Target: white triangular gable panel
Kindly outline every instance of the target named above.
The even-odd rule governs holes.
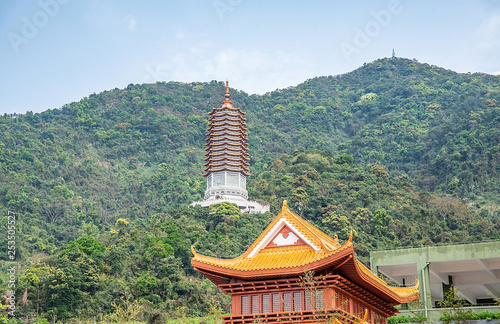
[[[260,250],[268,245],[277,235],[285,225],[299,238],[303,240],[307,244],[312,247],[315,251],[319,251],[321,249],[313,243],[298,231],[296,227],[290,223],[287,219],[283,217],[278,221],[264,237],[249,254],[246,258],[250,258],[256,255]]]
[[[292,232],[291,231],[286,239],[282,233],[280,233],[271,241],[278,246],[282,246],[293,245],[298,241],[301,239]]]

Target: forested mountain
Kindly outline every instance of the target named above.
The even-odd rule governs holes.
[[[194,243],[202,253],[232,257],[242,252],[265,227],[285,199],[289,199],[292,209],[330,234],[345,239],[352,228],[358,253],[365,261],[371,249],[500,238],[499,206],[500,118],[500,77],[483,74],[462,74],[410,60],[396,58],[376,60],[344,75],[314,78],[296,86],[260,95],[251,95],[235,90],[230,91],[232,103],[246,112],[250,147],[251,176],[248,185],[251,197],[272,203],[272,213],[264,215],[242,215],[229,204],[214,214],[200,208],[187,207],[188,203],[202,198],[205,188],[202,172],[205,135],[209,110],[223,101],[224,86],[222,82],[184,84],[176,82],[136,85],[95,94],[61,108],[35,114],[0,116],[0,204],[2,215],[12,210],[18,217],[18,255],[28,267],[21,282],[20,301],[25,288],[28,293],[24,313],[64,318],[109,313],[140,299],[148,301],[147,316],[168,312],[204,314],[210,306],[206,293],[225,303],[209,283],[193,284],[200,280],[189,266],[189,246]],[[2,235],[1,254],[7,255],[7,238]],[[197,308],[182,309],[195,302]]]

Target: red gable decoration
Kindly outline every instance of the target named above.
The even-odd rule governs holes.
[[[284,225],[282,229],[277,233],[265,248],[269,248],[286,246],[297,245],[301,245],[308,244],[302,240],[297,234],[286,225]]]

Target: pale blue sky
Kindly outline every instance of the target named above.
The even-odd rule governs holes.
[[[46,0],[34,1],[0,0],[0,113],[39,112],[79,100],[89,94],[137,83],[164,81],[194,82],[229,79],[231,86],[249,93],[261,93],[296,85],[315,76],[342,74],[353,70],[365,63],[391,55],[393,47],[398,57],[412,58],[459,72],[481,72],[500,75],[500,0],[447,0],[360,0],[356,1],[232,0],[140,1],[122,0]]]

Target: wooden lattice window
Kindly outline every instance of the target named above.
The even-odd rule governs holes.
[[[273,313],[281,312],[280,311],[280,294],[278,293],[274,293],[276,294],[272,294],[272,309]]]
[[[251,298],[251,306],[252,314],[258,314],[259,312],[259,295],[252,295]]]
[[[323,295],[324,291],[322,290],[320,291],[316,291],[315,294],[315,308],[316,310],[320,310],[324,309],[323,299]]]
[[[242,296],[241,299],[241,313],[244,314],[249,314],[249,297],[247,296]]]
[[[302,309],[302,303],[301,292],[294,292],[293,295],[293,310],[296,311],[301,311]]]
[[[305,291],[305,310],[312,310],[313,300],[313,293],[310,291]]]
[[[262,313],[270,313],[270,296],[269,294],[266,294],[262,295]]]
[[[283,293],[283,311],[286,312],[290,312],[291,310],[291,294],[289,293]]]

